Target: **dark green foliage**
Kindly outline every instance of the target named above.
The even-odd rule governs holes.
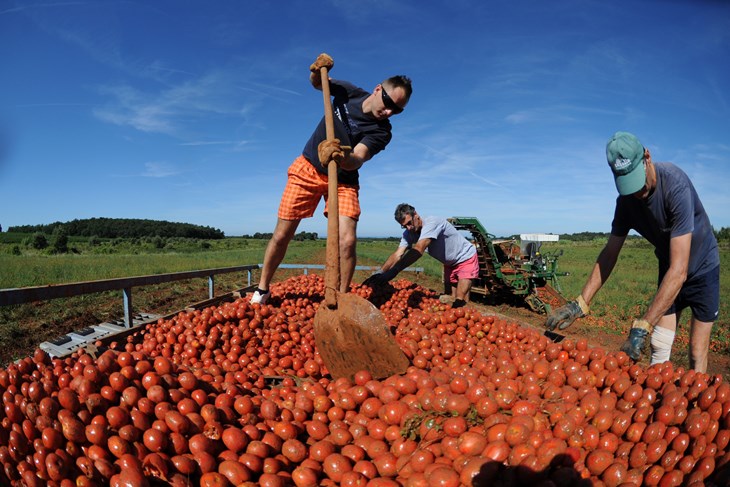
[[[730,227],[723,227],[719,230],[713,230],[715,234],[716,239],[720,242],[730,242]]]
[[[54,229],[52,237],[53,237],[52,243],[53,251],[57,253],[66,253],[68,250],[68,235],[66,231],[64,226],[58,226]]]
[[[318,239],[318,234],[315,232],[306,232],[302,231],[294,236],[293,240],[298,241],[312,240],[315,241]]]
[[[10,227],[8,231],[29,233],[36,232],[51,233],[58,227],[64,227],[68,236],[81,236],[103,238],[130,238],[150,236],[208,239],[223,239],[226,235],[220,230],[206,226],[202,226],[185,223],[140,219],[93,218],[89,219],[76,219],[66,223],[56,222],[45,225],[27,225]]]
[[[48,245],[48,241],[45,234],[41,232],[35,232],[31,238],[31,242],[30,243],[33,248],[40,250],[45,249]]]
[[[579,232],[581,233],[569,234],[561,234],[559,238],[563,240],[576,241],[590,241],[607,238],[609,235],[609,233],[595,232]]]
[[[315,241],[319,238],[318,233],[314,232],[308,232],[302,231],[294,236],[293,239],[295,241],[303,241],[310,240]],[[256,232],[253,236],[249,235],[243,235],[242,238],[247,239],[261,239],[268,240],[272,238],[273,234],[271,233],[266,233]]]

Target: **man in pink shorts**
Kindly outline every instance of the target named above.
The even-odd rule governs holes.
[[[416,262],[425,252],[444,264],[444,278],[445,292],[452,295],[455,299],[452,307],[457,308],[463,306],[468,302],[473,279],[477,278],[479,274],[478,256],[475,247],[444,218],[428,216],[422,218],[410,204],[402,203],[396,207],[394,217],[404,230],[398,249],[390,256],[382,266],[381,271],[368,278],[364,283],[372,286],[390,281],[402,270]]]

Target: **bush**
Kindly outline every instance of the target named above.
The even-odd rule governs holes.
[[[45,249],[48,245],[48,241],[44,233],[39,232],[35,232],[31,238],[31,244],[32,248],[40,250]]]
[[[54,252],[59,253],[64,253],[68,252],[68,236],[67,232],[63,226],[57,226],[53,232],[53,248]]]

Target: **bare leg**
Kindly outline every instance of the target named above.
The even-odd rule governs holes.
[[[285,256],[289,244],[301,220],[288,220],[278,219],[273,235],[268,244],[265,253],[264,260],[258,287],[263,290],[268,290],[273,275]]]
[[[459,279],[456,287],[455,294],[455,298],[462,300],[469,303],[470,294],[470,290],[472,286],[472,279]]]
[[[356,232],[357,221],[347,216],[339,216],[339,227],[340,233],[339,237],[340,269],[341,278],[340,281],[340,292],[345,293],[349,291],[349,287],[356,267],[356,245],[357,241]]]
[[[450,296],[455,297],[455,289],[452,285],[448,278],[445,275],[443,280],[444,290],[444,294]]]
[[[705,373],[707,369],[710,339],[713,322],[704,322],[697,320],[693,315],[691,319],[690,338],[690,351],[689,355],[690,363],[690,367],[699,372]]]

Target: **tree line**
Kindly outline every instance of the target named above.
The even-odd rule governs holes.
[[[165,221],[142,219],[110,218],[91,218],[89,219],[76,219],[66,223],[58,222],[41,225],[26,225],[9,227],[8,232],[52,234],[62,228],[66,235],[71,236],[107,238],[121,238],[162,237],[169,238],[173,237],[203,239],[221,239],[225,238],[224,232],[213,227]]]
[[[319,238],[317,232],[309,232],[301,231],[293,237],[294,241],[316,240]],[[246,234],[241,236],[246,239],[263,239],[268,240],[273,237],[273,233],[265,233],[257,232],[252,235]]]
[[[586,241],[590,241],[598,239],[605,239],[609,237],[609,232],[578,232],[580,233],[566,234],[560,234],[560,240],[585,242]],[[730,227],[723,227],[718,230],[713,228],[713,232],[718,242],[730,242]],[[512,238],[517,238],[520,236],[516,235]],[[636,236],[636,238],[642,238],[644,237]]]

